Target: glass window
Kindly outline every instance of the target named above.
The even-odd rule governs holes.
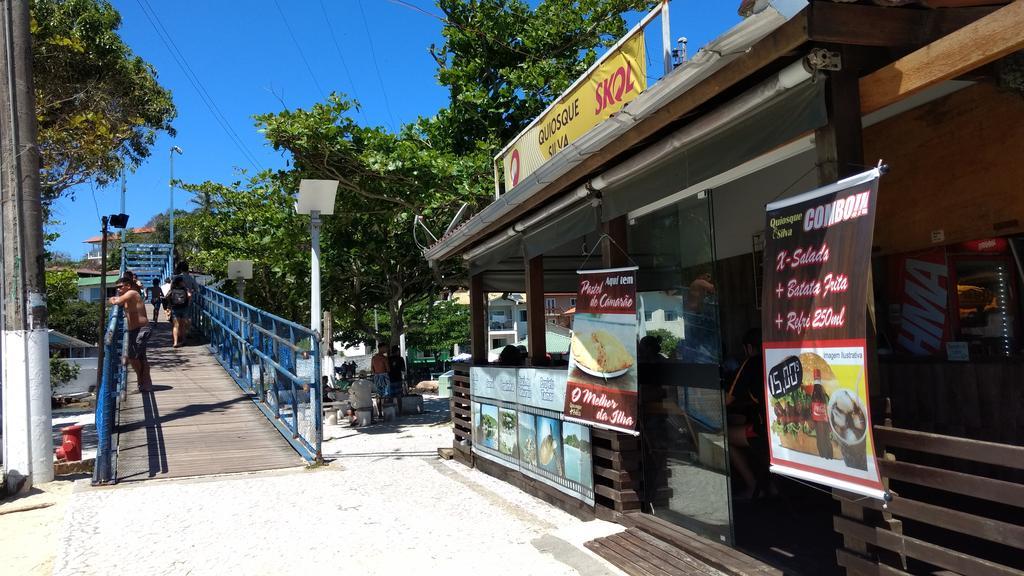
[[[657,515],[719,541],[731,541],[730,494],[724,403],[720,374],[720,339],[710,194],[703,193],[632,221],[628,237],[631,256],[639,265],[638,304],[642,313],[638,351],[638,380],[641,411],[641,440],[644,444],[644,506],[650,506]]]
[[[575,307],[576,305],[576,301],[577,301],[575,297],[571,297],[569,300],[569,303],[570,307]]]
[[[527,311],[525,310],[520,310],[519,313],[519,321],[524,322],[528,321],[527,320]]]
[[[556,306],[556,299],[554,298],[546,298],[545,301],[545,307],[548,309],[554,309]]]

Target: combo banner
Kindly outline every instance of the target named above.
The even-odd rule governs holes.
[[[564,412],[566,419],[581,422],[608,429],[637,434],[637,411],[638,407],[636,366],[637,336],[636,267],[579,271],[579,286],[574,317]]]
[[[764,268],[763,319],[766,416],[769,427],[772,471],[877,498],[884,497],[873,444],[866,366],[866,331],[871,249],[879,171],[875,169],[796,197],[768,204]]]
[[[473,452],[480,456],[513,469],[593,505],[594,501],[592,466],[592,450],[590,430],[587,426],[563,420],[561,412],[566,388],[566,371],[553,369],[502,367],[471,367],[472,397]]]
[[[510,190],[553,156],[594,127],[621,110],[624,105],[647,89],[646,55],[642,28],[610,53],[553,104],[508,146],[499,155],[502,163],[506,190]]]

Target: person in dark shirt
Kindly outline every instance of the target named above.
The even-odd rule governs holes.
[[[726,411],[727,415],[730,462],[744,484],[743,490],[738,494],[738,498],[749,498],[753,496],[757,485],[757,477],[762,475],[760,469],[755,476],[754,463],[757,459],[753,451],[763,445],[767,438],[764,407],[764,372],[761,354],[761,332],[759,328],[749,330],[744,336],[743,342],[745,358],[726,393]]]
[[[404,359],[401,354],[398,346],[392,346],[388,359],[388,363],[389,367],[388,372],[391,384],[394,389],[393,392],[395,396],[404,395],[404,374],[406,370],[406,364]]]

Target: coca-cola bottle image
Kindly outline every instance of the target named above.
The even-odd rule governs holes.
[[[811,417],[815,431],[818,452],[820,456],[826,459],[833,459],[833,454],[830,426],[828,421],[827,408],[827,398],[821,383],[821,370],[816,368],[813,372],[813,391],[811,399]]]

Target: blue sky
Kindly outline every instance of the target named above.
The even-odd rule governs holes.
[[[420,116],[430,116],[447,103],[447,93],[435,80],[436,65],[427,50],[432,43],[441,45],[441,21],[409,6],[441,16],[431,0],[272,0],[189,2],[162,2],[155,0],[111,0],[123,18],[120,33],[129,46],[158,70],[160,83],[172,91],[178,113],[175,138],[161,134],[150,157],[136,172],[127,175],[126,213],[130,214],[130,225],[139,226],[168,207],[169,148],[176,144],[185,152],[174,160],[174,178],[189,182],[238,180],[238,169],[284,167],[284,157],[267,146],[251,120],[254,114],[307,107],[334,91],[345,92],[362,103],[359,122],[393,129]],[[51,229],[61,235],[51,248],[78,258],[85,252],[84,239],[99,233],[99,216],[119,212],[120,185],[102,189],[85,186],[77,188],[74,199],[62,199],[54,205],[54,217],[63,223]],[[739,0],[673,0],[670,6],[672,37],[687,36],[691,54],[740,20],[736,13]],[[165,30],[217,113],[207,104],[153,26]],[[659,72],[660,23],[648,32],[649,72]],[[188,194],[178,190],[174,197],[175,207],[191,208]],[[631,25],[642,15],[630,15]]]

